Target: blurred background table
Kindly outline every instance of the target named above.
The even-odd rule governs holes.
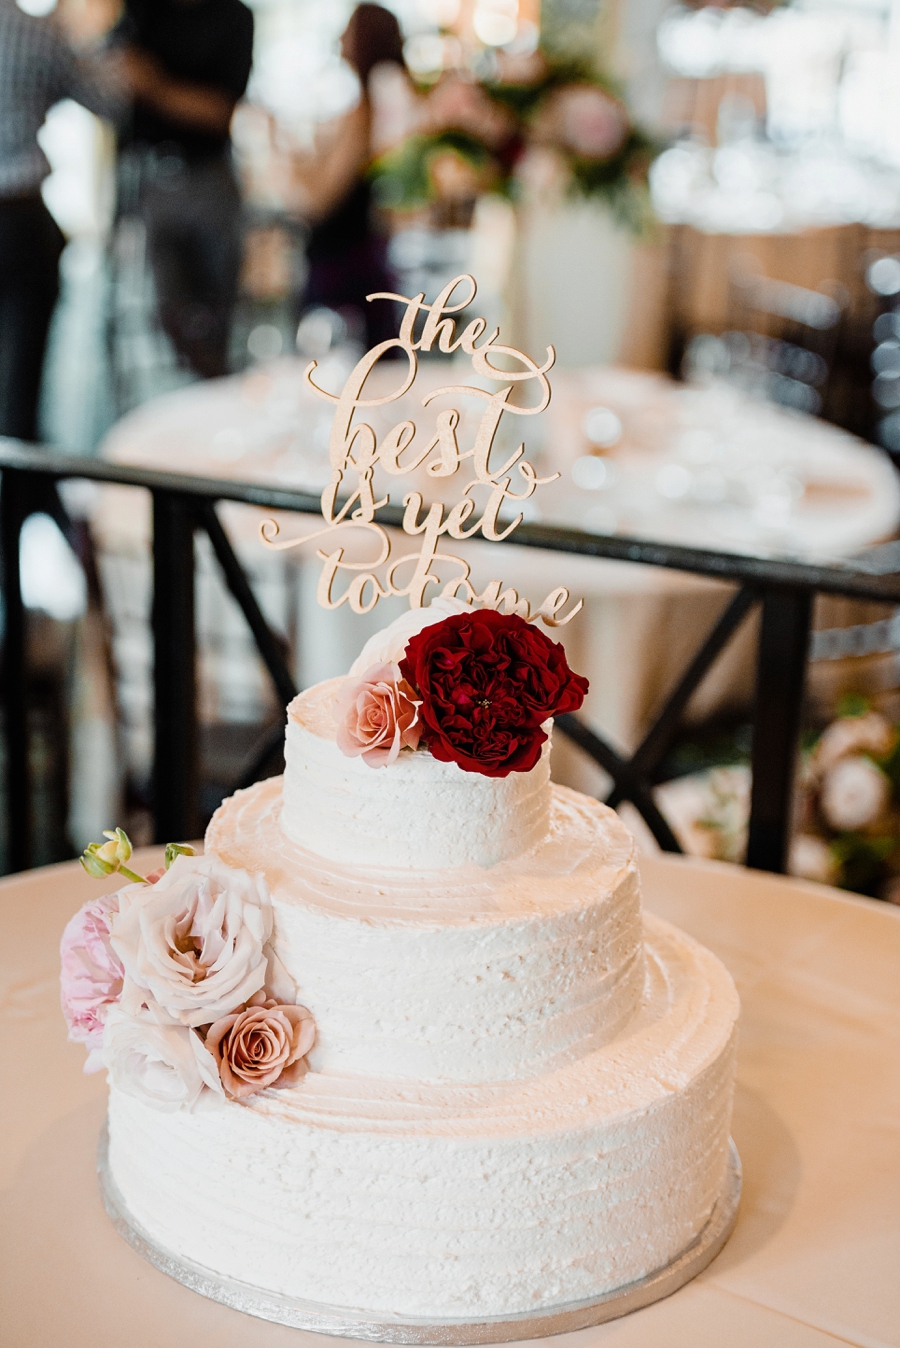
[[[900,486],[887,456],[826,422],[752,399],[724,382],[690,387],[657,374],[610,367],[555,373],[549,412],[513,425],[542,474],[562,475],[525,504],[526,516],[576,527],[744,552],[784,553],[803,558],[841,557],[894,534],[900,521]],[[681,573],[617,562],[544,555],[527,549],[471,543],[462,548],[480,585],[497,574],[535,601],[557,583],[586,598],[586,611],[560,633],[573,663],[594,685],[585,710],[592,721],[622,747],[633,747],[728,597],[729,587]],[[102,453],[122,463],[320,490],[329,480],[327,450],[332,408],[303,384],[304,361],[286,359],[245,375],[199,384],[159,397],[122,418],[103,442]],[[404,601],[386,601],[367,617],[319,609],[314,598],[319,565],[309,549],[273,555],[258,542],[259,511],[231,504],[221,511],[268,616],[291,644],[300,687],[345,671],[370,633],[401,611]],[[113,620],[121,699],[133,765],[139,773],[146,758],[150,643],[144,620],[149,602],[149,505],[142,493],[107,487],[96,498],[92,520]],[[203,656],[201,676],[206,719],[226,725],[252,725],[277,714],[243,620],[215,577],[215,563],[203,554],[198,604]],[[750,701],[753,680],[752,623],[695,694],[688,715],[695,720],[740,709]],[[427,434],[442,401],[422,410],[425,392],[473,375],[448,361],[423,361],[412,394],[367,414],[379,433],[408,416]],[[583,789],[597,789],[600,770],[562,743],[554,767],[557,777]],[[354,356],[337,350],[322,360],[316,378],[333,391],[340,389]],[[378,366],[368,384],[377,394],[398,386],[398,366]],[[468,444],[483,403],[471,398],[458,434]],[[839,626],[848,604],[825,600],[821,623]],[[395,501],[416,484],[399,479],[391,485]],[[293,517],[284,526],[294,535],[310,532]]]
[[[895,1069],[900,1049],[897,972],[900,963],[900,912],[888,905],[729,866],[655,857],[641,863],[647,906],[712,947],[734,974],[744,1004],[733,1132],[744,1165],[744,1189],[737,1227],[723,1253],[696,1281],[658,1305],[578,1336],[580,1344],[628,1348],[690,1348],[723,1343],[733,1348],[823,1348],[896,1348],[900,1341],[900,1223],[900,1079]],[[95,1148],[105,1109],[105,1079],[82,1076],[82,1047],[68,1044],[58,1002],[58,943],[63,926],[75,909],[101,888],[73,862],[0,881],[3,930],[0,1071],[9,1088],[3,1094],[0,1341],[16,1348],[121,1348],[125,1342],[137,1348],[295,1348],[329,1341],[254,1320],[202,1299],[143,1263],[115,1232],[103,1211],[95,1175]],[[138,857],[138,868],[155,865],[154,853]]]

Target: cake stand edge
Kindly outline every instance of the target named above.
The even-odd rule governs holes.
[[[97,1166],[100,1189],[106,1211],[117,1231],[143,1259],[181,1284],[207,1298],[257,1318],[303,1330],[340,1337],[406,1345],[443,1345],[447,1348],[511,1342],[554,1335],[595,1326],[623,1316],[668,1297],[704,1270],[721,1251],[735,1227],[742,1184],[741,1162],[733,1140],[729,1140],[729,1153],[723,1190],[704,1229],[691,1244],[662,1269],[598,1297],[540,1310],[488,1317],[475,1321],[408,1317],[333,1307],[267,1291],[215,1273],[192,1261],[174,1255],[154,1241],[131,1216],[109,1169],[108,1130],[105,1123],[98,1142]]]

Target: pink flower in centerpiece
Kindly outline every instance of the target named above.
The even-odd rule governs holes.
[[[71,918],[64,931],[60,945],[61,965],[61,1002],[71,1041],[83,1043],[90,1052],[84,1072],[96,1072],[103,1067],[102,1050],[104,1024],[109,1010],[119,999],[122,992],[124,972],[122,962],[110,943],[110,924],[119,911],[121,895],[126,891],[122,890],[92,899]],[[132,885],[128,890],[139,890],[142,886]]]
[[[348,681],[341,690],[334,711],[337,728],[336,743],[346,756],[360,756],[369,767],[379,767],[391,764],[396,760],[402,748],[417,749],[421,733],[418,717],[419,702],[411,685],[403,679],[396,663],[371,665],[357,680]]]
[[[574,84],[558,90],[549,100],[548,115],[560,143],[574,153],[589,159],[608,160],[621,149],[629,133],[629,120],[622,103],[600,89],[590,84]]]
[[[227,1094],[234,1099],[243,1099],[270,1086],[286,1087],[296,1084],[307,1070],[306,1056],[315,1041],[315,1026],[310,1011],[303,1006],[277,1004],[274,999],[263,999],[259,993],[245,1010],[223,1017],[210,1026],[205,1039],[206,1047],[218,1064],[221,1082]]]

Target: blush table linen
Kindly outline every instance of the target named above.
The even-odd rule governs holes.
[[[723,959],[737,981],[743,1004],[734,1133],[745,1171],[738,1225],[725,1250],[699,1278],[667,1300],[613,1323],[564,1337],[585,1348],[838,1348],[898,1348],[900,1332],[900,909],[817,886],[710,862],[658,856],[641,860],[646,906],[703,941]],[[0,1220],[0,1344],[14,1348],[282,1348],[325,1347],[327,1339],[252,1319],[196,1296],[144,1263],[115,1232],[102,1207],[95,1174],[96,1146],[105,1111],[106,1077],[82,1075],[83,1049],[67,1043],[58,998],[58,945],[63,926],[78,906],[116,883],[91,881],[74,862],[0,880],[2,1072],[2,1216]],[[151,850],[134,862],[149,871],[159,855]]]

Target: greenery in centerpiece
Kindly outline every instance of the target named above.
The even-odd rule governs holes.
[[[606,201],[621,222],[638,231],[651,219],[647,183],[650,164],[661,147],[634,122],[619,86],[586,61],[539,51],[525,63],[519,63],[493,77],[477,79],[462,72],[447,72],[423,94],[420,127],[400,144],[378,158],[371,170],[378,200],[386,208],[409,211],[451,200],[471,200],[488,191],[514,197],[520,189],[519,169],[529,150],[554,158],[570,195]]]

